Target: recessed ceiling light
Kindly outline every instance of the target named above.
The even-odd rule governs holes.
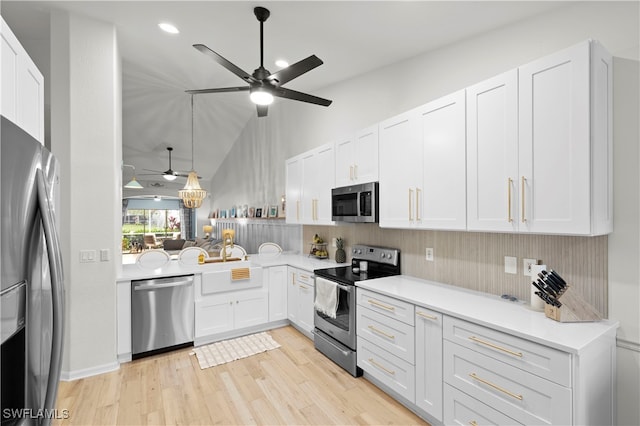
[[[285,60],[280,59],[275,61],[275,65],[281,68],[285,68],[289,66],[289,63]]]
[[[165,22],[162,22],[157,25],[164,31],[171,34],[178,34],[179,32],[179,30],[173,25],[169,23]]]

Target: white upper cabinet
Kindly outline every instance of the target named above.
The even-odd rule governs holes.
[[[395,228],[451,229],[466,230],[465,161],[465,104],[464,91],[460,91],[380,123],[380,184],[380,226]]]
[[[399,228],[411,228],[417,226],[417,193],[422,184],[422,142],[419,137],[418,117],[417,110],[412,110],[379,123],[379,166],[379,223],[380,227]]]
[[[334,153],[334,143],[322,146],[292,158],[286,161],[286,191],[289,208],[286,219],[287,223],[327,225],[335,224],[331,219],[331,190],[334,185],[335,162]]]
[[[600,235],[612,232],[612,203],[611,56],[596,42],[589,41],[532,62],[467,89],[467,125],[468,151],[467,166],[468,230],[573,235]]]
[[[473,231],[492,231],[513,232],[518,230],[518,134],[517,118],[518,104],[518,70],[512,70],[466,89],[467,103],[467,228]]]
[[[1,54],[0,113],[15,123],[39,141],[44,144],[44,78],[4,20],[0,16],[0,50]]]
[[[606,234],[612,231],[612,150],[611,113],[612,57],[596,42],[584,42],[578,45],[530,63],[519,68],[519,139],[520,207],[519,228],[521,232],[586,235]]]
[[[358,132],[338,140],[335,144],[335,183],[336,187],[348,186],[353,184],[373,182],[378,181],[378,125],[374,125]]]
[[[461,90],[451,95],[443,97],[418,108],[419,135],[422,145],[422,157],[423,181],[416,194],[417,204],[416,219],[420,228],[433,229],[466,230],[466,211],[465,106],[465,91]]]
[[[287,208],[286,223],[297,224],[302,223],[302,180],[303,176],[302,171],[302,157],[295,157],[286,161],[286,192]]]

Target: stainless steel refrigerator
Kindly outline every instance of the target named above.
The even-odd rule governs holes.
[[[54,408],[60,375],[62,356],[64,309],[64,289],[61,255],[55,213],[59,198],[59,162],[43,145],[2,115],[0,134],[1,179],[0,194],[1,225],[0,229],[1,325],[1,408],[0,413],[2,424],[49,424],[58,414]]]

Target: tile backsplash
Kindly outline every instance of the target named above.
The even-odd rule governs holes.
[[[353,244],[365,244],[397,248],[401,249],[401,269],[403,274],[497,295],[508,294],[515,296],[519,299],[529,301],[530,295],[530,278],[523,275],[523,258],[540,260],[549,268],[555,270],[604,316],[608,317],[608,241],[607,236],[585,237],[489,233],[384,229],[375,224],[346,224],[337,226],[303,226],[303,249],[308,248],[314,234],[319,234],[328,244],[329,253],[332,259],[336,249],[331,245],[332,238],[341,237],[345,239],[348,258],[350,262],[350,249]],[[504,273],[504,256],[517,257],[517,274]],[[433,248],[434,261],[425,260],[426,247]]]

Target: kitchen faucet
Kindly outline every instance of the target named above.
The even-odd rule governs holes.
[[[222,261],[225,262],[227,261],[227,252],[226,250],[227,246],[233,249],[234,246],[233,239],[235,231],[231,229],[225,229],[222,233],[223,237],[222,254]]]

